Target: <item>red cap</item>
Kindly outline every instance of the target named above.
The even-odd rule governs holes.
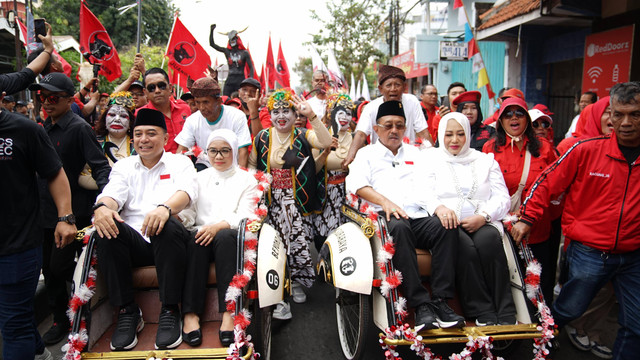
[[[457,96],[452,102],[452,106],[453,108],[457,108],[458,104],[462,103],[463,102],[472,102],[479,103],[481,98],[481,93],[478,91],[467,91]]]
[[[100,97],[108,97],[111,96],[107,93],[102,93],[101,92]]]
[[[541,111],[545,114],[549,116],[555,115],[554,114],[554,113],[550,111],[546,105],[542,104],[536,104],[533,108],[533,109],[537,109]]]
[[[523,109],[528,118],[530,119],[526,102],[522,99],[517,97],[512,97],[506,99],[502,102],[500,110],[499,109],[498,119],[500,119],[502,114],[508,106],[517,106]]]
[[[521,90],[514,88],[510,89],[509,89],[504,92],[501,98],[504,100],[506,98],[515,98],[513,97],[519,98],[524,100],[525,98],[523,93]]]

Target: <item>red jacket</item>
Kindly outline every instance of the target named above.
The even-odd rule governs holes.
[[[565,205],[562,221],[563,232],[569,241],[577,241],[598,250],[614,253],[630,252],[640,248],[640,169],[636,162],[630,166],[619,149],[615,135],[605,136],[583,140],[569,150],[540,175],[521,206],[521,220],[531,225],[540,218],[554,193],[565,192]]]

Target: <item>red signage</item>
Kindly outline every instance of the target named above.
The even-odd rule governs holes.
[[[429,75],[429,64],[427,63],[420,64],[414,62],[415,57],[414,54],[414,49],[411,50],[393,57],[390,61],[390,65],[400,68],[404,71],[407,78],[412,78]]]
[[[633,25],[593,34],[586,37],[582,86],[582,92],[591,91],[597,93],[598,97],[607,96],[612,86],[617,83],[624,82],[628,82],[630,78],[630,67],[633,44],[634,25]]]

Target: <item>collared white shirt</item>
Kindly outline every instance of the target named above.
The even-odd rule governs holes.
[[[349,174],[346,178],[346,190],[354,194],[360,189],[370,185],[374,190],[399,206],[412,218],[419,218],[429,216],[426,207],[426,196],[423,181],[419,176],[422,172],[418,169],[428,166],[425,162],[424,158],[419,149],[411,145],[402,144],[396,156],[379,141],[374,144],[366,146],[358,151],[354,160],[349,167]],[[376,211],[382,210],[381,206],[372,204]]]
[[[422,111],[421,105],[417,97],[411,94],[402,93],[402,103],[406,119],[406,127],[404,137],[408,137],[413,143],[416,138],[416,133],[428,128],[427,122]],[[373,131],[373,127],[376,123],[376,118],[379,106],[384,102],[383,96],[380,96],[365,106],[363,110],[359,121],[356,127],[356,131],[361,131],[371,137],[371,143],[377,142],[378,138],[377,134]]]
[[[187,118],[181,132],[175,138],[175,142],[185,147],[190,148],[196,145],[203,149],[204,156],[198,158],[197,163],[202,163],[209,167],[211,166],[206,156],[206,152],[208,136],[215,130],[220,129],[228,129],[233,131],[238,138],[238,148],[249,146],[251,143],[251,136],[247,122],[246,115],[241,111],[230,106],[222,105],[220,115],[214,122],[210,122],[198,111]]]
[[[146,214],[153,210],[166,201],[178,191],[184,191],[189,195],[191,202],[197,201],[197,192],[196,171],[190,159],[183,155],[177,155],[172,153],[164,152],[158,163],[150,169],[144,166],[138,155],[130,156],[115,163],[110,174],[108,183],[101,194],[96,198],[109,197],[117,202],[120,215],[124,221],[136,231],[140,232]]]

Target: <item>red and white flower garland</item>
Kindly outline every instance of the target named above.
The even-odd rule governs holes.
[[[538,310],[538,315],[540,323],[536,329],[541,332],[542,337],[534,339],[534,360],[540,360],[545,359],[549,353],[549,349],[547,348],[554,336],[555,323],[550,310],[541,296],[539,296],[540,292],[540,277],[542,268],[537,260],[533,259],[528,263],[526,270],[525,281],[526,295]]]
[[[95,249],[91,256],[89,275],[85,283],[80,285],[79,289],[75,292],[69,302],[69,309],[66,311],[72,327],[74,324],[74,320],[79,308],[88,303],[94,295],[97,273],[95,269],[97,262],[97,255]],[[75,334],[69,334],[68,339],[68,343],[62,346],[61,350],[65,353],[63,360],[80,360],[82,351],[88,343],[88,333],[86,327],[86,321],[81,318],[79,332]],[[86,230],[83,240],[84,245],[86,246],[94,229],[91,228]]]
[[[256,268],[257,247],[258,241],[257,234],[262,221],[267,214],[267,207],[260,203],[263,194],[268,191],[272,180],[271,175],[258,170],[253,174],[259,183],[257,187],[260,192],[260,196],[256,196],[253,200],[255,211],[252,217],[248,218],[246,223],[244,244],[245,249],[244,254],[244,264],[243,273],[234,275],[225,296],[226,306],[226,310],[230,312],[234,320],[234,343],[231,344],[228,350],[227,360],[237,360],[244,359],[240,354],[240,350],[244,345],[251,351],[251,359],[257,359],[260,355],[255,352],[253,344],[251,342],[251,336],[246,334],[246,330],[251,322],[251,315],[248,310],[242,309],[240,313],[236,313],[236,304],[237,300],[242,294],[243,289],[249,282],[253,276]]]

